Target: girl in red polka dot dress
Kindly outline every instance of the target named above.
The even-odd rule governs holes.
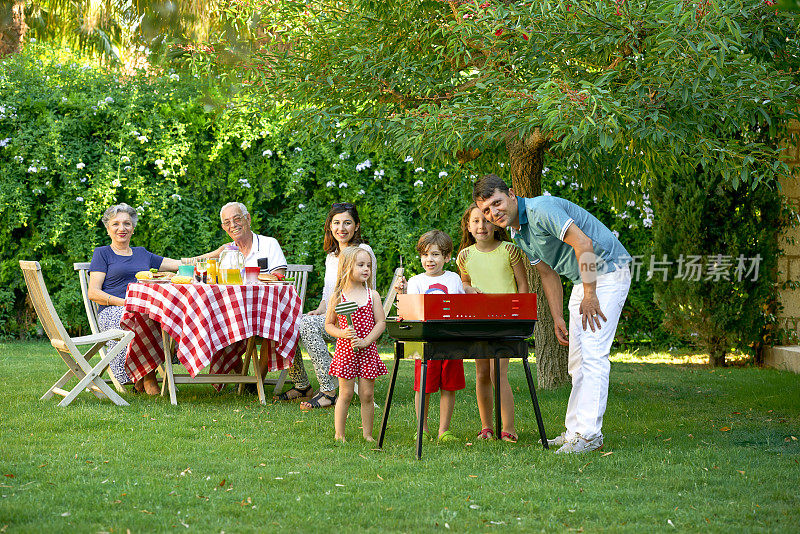
[[[354,394],[355,378],[358,382],[363,434],[365,440],[372,442],[374,411],[374,382],[377,377],[389,373],[378,355],[376,342],[385,328],[385,317],[379,294],[370,287],[372,266],[371,256],[363,249],[358,247],[347,247],[340,254],[337,282],[327,308],[325,328],[328,334],[336,338],[336,347],[329,373],[339,378],[339,397],[335,406],[335,441],[345,443],[345,426],[349,407]],[[335,312],[336,305],[342,302],[354,302],[359,306],[351,316],[353,326],[349,326],[346,317]]]

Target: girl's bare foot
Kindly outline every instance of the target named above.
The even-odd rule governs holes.
[[[370,435],[364,435],[364,437],[365,441],[370,442],[375,442],[374,438]]]
[[[335,436],[335,443],[333,443],[337,446],[341,446],[345,444],[346,442],[346,440],[344,436]]]

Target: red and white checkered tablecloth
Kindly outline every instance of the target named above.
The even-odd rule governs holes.
[[[211,364],[210,373],[224,374],[233,370],[245,349],[246,340],[253,336],[263,337],[269,343],[267,371],[283,370],[291,365],[298,339],[297,321],[301,313],[301,304],[295,288],[290,285],[221,285],[154,283],[136,283],[128,286],[121,328],[133,331],[135,335],[126,352],[126,371],[135,382],[164,362],[164,356],[161,332],[162,327],[176,341],[177,357],[192,377]]]

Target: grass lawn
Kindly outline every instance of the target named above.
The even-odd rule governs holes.
[[[61,532],[191,531],[196,532],[290,531],[504,531],[799,531],[800,522],[800,375],[747,367],[712,370],[683,357],[660,354],[614,354],[603,452],[559,457],[537,445],[537,431],[520,361],[512,361],[512,385],[516,392],[518,444],[473,440],[480,427],[474,396],[474,365],[467,361],[467,390],[458,394],[452,429],[461,441],[446,445],[426,444],[422,461],[415,460],[413,446],[412,363],[403,361],[384,450],[379,452],[360,439],[358,406],[351,406],[347,447],[333,447],[333,411],[301,412],[296,404],[259,405],[254,395],[238,397],[230,386],[218,394],[208,386],[180,386],[177,408],[163,398],[126,395],[131,407],[119,408],[84,393],[66,409],[57,408],[58,399],[37,400],[66,368],[48,343],[0,343],[0,373],[4,386],[0,410],[0,532],[52,531]],[[569,386],[553,391],[538,391],[548,435],[561,433]],[[377,382],[379,405],[385,398],[388,376]],[[439,402],[435,400],[431,422],[436,425]],[[382,410],[376,410],[376,439]]]

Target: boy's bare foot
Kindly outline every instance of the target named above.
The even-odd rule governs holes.
[[[364,437],[365,441],[370,442],[375,442],[374,438],[370,435],[364,435]]]

